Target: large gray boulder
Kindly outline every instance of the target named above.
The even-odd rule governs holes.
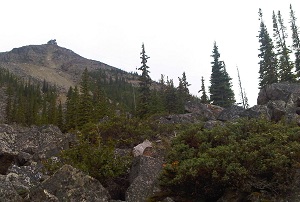
[[[296,83],[289,83],[285,82],[283,83],[276,83],[268,85],[261,89],[258,96],[257,100],[257,104],[260,105],[266,105],[269,101],[280,100],[284,101],[286,103],[290,102],[297,103],[300,97],[300,84]]]
[[[232,106],[223,110],[219,115],[217,119],[221,121],[228,121],[237,119],[241,117],[241,114],[246,110],[243,107],[235,105]]]
[[[266,105],[256,105],[252,107],[247,109],[243,112],[242,112],[241,116],[243,117],[254,118],[262,118],[262,117],[267,119],[270,120],[271,118],[270,111]]]
[[[102,202],[109,202],[110,197],[106,189],[102,186],[100,182],[93,178],[85,174],[79,170],[69,165],[65,165],[61,168],[49,178],[41,183],[40,185],[31,189],[30,192],[29,201],[35,202],[46,201],[88,201],[95,202],[93,201]]]
[[[282,83],[276,83],[268,85],[261,89],[257,101],[258,105],[266,106],[268,113],[267,113],[271,120],[278,121],[284,118],[288,121],[299,122],[300,121],[299,117],[300,111],[300,84],[296,83],[289,83],[286,82]]]
[[[155,158],[147,156],[139,156],[134,159],[130,174],[130,185],[126,193],[126,194],[125,198],[127,202],[142,202],[146,201],[146,199],[150,197],[157,191],[158,191],[158,187],[156,186],[158,177],[162,169],[162,160],[158,158]]]
[[[190,101],[185,104],[185,110],[187,113],[191,113],[197,115],[198,119],[207,120],[216,120],[216,119],[223,110],[224,108],[215,105],[209,104],[205,104],[193,102]]]
[[[7,178],[8,177],[4,175],[0,175],[0,201],[7,202],[22,202],[23,200],[23,199],[19,194],[13,185]]]
[[[68,148],[70,143],[75,141],[75,136],[71,134],[64,134],[60,131],[58,127],[51,125],[47,125],[38,127],[34,126],[29,128],[30,127],[22,127],[15,125],[0,124],[0,174],[4,175],[8,173],[8,168],[13,165],[20,166],[26,166],[31,165],[32,162],[38,162],[56,155],[62,150]]]

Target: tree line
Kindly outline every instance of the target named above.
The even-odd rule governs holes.
[[[189,89],[190,84],[187,80],[186,72],[183,72],[181,77],[178,77],[178,86],[174,86],[174,81],[163,74],[158,82],[153,82],[149,75],[150,71],[147,62],[150,58],[146,53],[144,44],[142,44],[142,50],[140,54],[141,66],[137,69],[141,72],[140,76],[136,73],[126,76],[124,71],[118,69],[114,70],[101,70],[91,73],[85,70],[82,75],[80,86],[70,87],[65,105],[60,102],[58,92],[55,86],[52,86],[45,81],[41,85],[29,80],[20,79],[10,73],[4,69],[0,69],[0,82],[2,86],[6,85],[7,102],[6,109],[6,121],[20,123],[27,125],[38,124],[55,124],[65,131],[72,129],[83,127],[86,123],[93,123],[98,121],[105,116],[113,114],[117,110],[123,113],[127,112],[134,116],[142,118],[148,117],[155,114],[173,114],[185,112],[184,106],[186,102],[191,101],[217,105],[223,107],[229,107],[235,103],[235,97],[232,87],[231,78],[227,72],[225,62],[220,59],[220,54],[216,42],[213,43],[210,83],[207,92],[204,82],[204,78],[201,76],[201,95],[199,98],[190,94]],[[290,47],[287,43],[288,36],[281,12],[273,13],[273,38],[269,34],[263,18],[262,10],[259,9],[260,28],[258,37],[260,46],[259,60],[259,89],[268,84],[279,82],[295,82],[299,80],[300,76],[300,43],[295,14],[290,4],[290,25],[292,32],[292,40],[293,44]],[[248,106],[246,94],[242,87],[239,73],[238,71],[239,86],[242,99],[241,105],[245,108]],[[291,53],[294,53],[294,61],[291,60]]]
[[[273,29],[273,37],[271,37],[269,33],[263,18],[263,14],[261,9],[259,9],[259,13],[260,28],[258,37],[260,46],[259,51],[260,52],[258,56],[260,58],[259,65],[260,66],[259,73],[259,88],[263,88],[265,86],[269,84],[280,82],[295,82],[299,81],[300,77],[300,44],[298,28],[296,24],[295,12],[290,4],[290,17],[289,22],[292,35],[292,44],[288,46],[288,33],[287,28],[285,25],[284,20],[280,11],[279,10],[276,14],[274,10],[272,15]],[[294,62],[291,58],[291,54],[294,54]]]

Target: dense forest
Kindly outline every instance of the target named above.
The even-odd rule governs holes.
[[[185,71],[178,79],[179,83],[176,87],[173,80],[162,74],[159,82],[154,82],[149,75],[151,68],[146,64],[150,58],[146,53],[145,45],[142,44],[140,56],[141,66],[137,69],[139,73],[130,74],[118,69],[101,69],[91,72],[85,69],[77,86],[71,86],[64,98],[59,89],[45,81],[41,82],[21,79],[13,75],[7,70],[0,68],[0,85],[6,92],[6,102],[5,123],[15,123],[28,126],[35,125],[53,124],[57,126],[64,132],[76,133],[78,137],[78,143],[71,148],[61,153],[62,162],[44,162],[48,169],[53,172],[63,163],[68,163],[86,172],[100,181],[105,185],[108,181],[123,178],[131,164],[132,156],[113,157],[115,148],[131,148],[145,139],[156,140],[157,136],[163,137],[166,151],[165,162],[160,179],[161,192],[148,200],[157,201],[166,196],[171,196],[180,201],[215,201],[223,195],[227,189],[237,190],[248,196],[258,196],[259,200],[269,199],[277,195],[285,196],[290,190],[289,185],[299,167],[300,154],[300,128],[295,124],[282,121],[275,123],[262,119],[241,119],[234,123],[225,123],[210,130],[204,129],[204,119],[195,124],[162,124],[157,121],[157,117],[165,115],[185,113],[185,104],[189,102],[213,105],[228,108],[237,103],[232,87],[231,78],[227,72],[225,62],[220,60],[220,55],[216,41],[213,43],[212,53],[210,85],[207,89],[202,76],[201,81],[200,97],[193,96],[189,91],[189,83]],[[260,45],[259,64],[259,89],[269,84],[280,82],[298,82],[300,77],[300,43],[294,11],[290,5],[290,23],[293,44],[289,46],[287,42],[288,32],[280,12],[273,12],[273,38],[269,33],[263,19],[262,9],[258,9],[260,22],[258,40]],[[241,100],[240,104],[245,109],[249,107],[246,94],[239,77]],[[170,138],[175,130],[179,136]]]

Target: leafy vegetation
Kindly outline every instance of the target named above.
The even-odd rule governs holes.
[[[224,126],[220,126],[210,130],[205,130],[196,126],[187,130],[174,139],[171,150],[169,153],[161,178],[161,184],[164,191],[183,200],[198,200],[212,201],[217,199],[224,194],[225,189],[233,189],[249,195],[253,192],[267,192],[273,195],[287,193],[291,187],[289,186],[299,166],[300,156],[300,130],[299,126],[286,124],[282,122],[275,124],[263,119],[253,119],[249,120],[243,120],[233,123],[228,123]]]

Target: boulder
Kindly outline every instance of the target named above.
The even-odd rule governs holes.
[[[23,199],[15,189],[11,182],[5,178],[8,178],[4,175],[0,175],[0,201],[9,201],[22,202],[23,200]]]
[[[130,185],[126,193],[126,197],[125,198],[127,202],[142,202],[146,201],[146,199],[150,197],[157,191],[158,191],[158,187],[156,185],[157,180],[160,172],[161,172],[162,168],[162,160],[160,159],[147,156],[137,156],[139,157],[135,157],[132,166],[129,179],[130,181]]]
[[[299,122],[300,106],[300,83],[289,83],[285,82],[283,83],[276,83],[268,85],[261,89],[257,101],[258,105],[267,106],[267,113],[270,119],[274,121],[278,121],[284,118],[289,122]]]
[[[159,117],[158,120],[160,124],[175,124],[190,123],[194,123],[199,121],[198,117],[194,114],[191,113],[187,114],[172,114],[165,116]]]
[[[28,187],[30,188],[37,185],[42,181],[45,179],[42,168],[42,165],[35,162],[32,162],[32,164],[27,166],[22,166],[12,165],[8,170],[8,175],[11,175],[17,177],[19,183],[26,187]]]
[[[70,143],[75,141],[75,136],[70,134],[63,134],[57,126],[51,125],[45,125],[43,126],[27,128],[25,131],[20,131],[16,138],[16,149],[23,152],[28,153],[32,155],[34,161],[38,161],[49,158],[58,154],[62,150],[68,148]]]
[[[133,148],[133,153],[134,157],[138,156],[143,155],[151,156],[152,150],[152,144],[149,140],[145,140],[143,143],[139,144]]]
[[[277,100],[281,100],[287,103],[287,102],[291,101],[295,103],[299,100],[300,96],[300,84],[296,83],[290,83],[284,82],[282,83],[276,83],[268,85],[261,89],[258,96],[257,100],[257,104],[260,105],[264,105],[271,101]]]
[[[69,165],[65,165],[61,168],[49,178],[43,182],[38,186],[31,189],[30,192],[29,201],[88,201],[109,202],[110,197],[106,189],[101,185],[99,181],[85,174],[79,170]]]
[[[196,114],[197,116],[203,120],[215,120],[223,110],[224,108],[215,105],[209,104],[205,104],[193,102],[190,101],[185,104],[185,111],[188,113]]]
[[[13,129],[9,126],[5,124],[1,125],[0,126],[0,174],[5,175],[7,171],[7,170],[12,164],[16,158],[18,154],[19,153],[15,151],[14,146],[14,145],[16,141],[16,134],[10,134],[10,133],[12,130]]]
[[[282,119],[287,113],[286,103],[284,101],[280,100],[272,100],[267,103],[267,106],[270,112],[271,118],[271,120],[278,121]]]
[[[241,114],[246,110],[243,107],[235,105],[232,106],[223,110],[222,111],[219,115],[217,119],[221,121],[228,121],[237,119],[241,117]]]
[[[263,117],[269,120],[271,119],[271,116],[269,111],[270,111],[266,105],[256,105],[252,107],[247,109],[241,113],[242,118],[243,117],[254,118],[259,118]]]

